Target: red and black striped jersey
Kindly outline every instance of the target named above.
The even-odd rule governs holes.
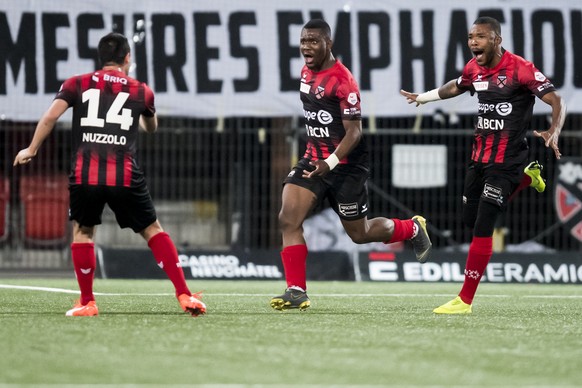
[[[462,89],[478,93],[478,113],[476,117],[472,156],[473,161],[485,164],[510,164],[523,163],[527,157],[528,148],[525,136],[530,124],[536,95],[539,99],[545,94],[556,90],[550,80],[530,62],[515,54],[505,51],[500,61],[495,68],[480,67],[474,58],[467,63],[461,76],[457,81],[457,86]]]
[[[360,97],[359,88],[350,71],[338,60],[331,68],[317,72],[313,72],[305,66],[303,66],[300,87],[300,97],[303,104],[304,115],[307,138],[307,145],[304,158],[311,160],[323,160],[333,153],[345,135],[345,130],[342,120],[361,120]],[[340,161],[341,165],[348,163],[368,164],[368,153],[364,142],[360,141],[347,157]]]
[[[146,84],[127,76],[124,72],[116,70],[100,70],[94,72],[69,78],[64,82],[55,98],[64,100],[73,108],[72,129],[72,150],[70,180],[70,184],[101,185],[127,187],[139,185],[144,181],[143,173],[136,161],[135,157],[140,115],[151,117],[155,114],[154,94]]]

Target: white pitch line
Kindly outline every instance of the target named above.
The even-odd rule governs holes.
[[[373,294],[369,293],[367,294],[309,294],[313,297],[404,297],[444,297],[451,296],[451,294],[425,294],[413,293],[409,294],[395,293],[379,293]],[[582,295],[524,295],[486,294],[480,294],[479,297],[492,298],[519,298],[542,299],[582,299]],[[33,286],[28,286],[0,284],[0,289],[15,289],[35,291],[74,294],[79,294],[79,290]],[[94,292],[95,295],[104,296],[171,296],[175,294],[171,293],[108,293]],[[271,297],[273,294],[247,293],[220,293],[202,292],[206,295],[221,296],[239,296],[262,297]]]
[[[34,291],[38,291],[58,293],[76,294],[80,294],[80,291],[67,289],[32,286],[8,285],[0,284],[0,288],[9,289],[17,289]],[[175,295],[172,293],[104,293],[94,292],[95,295],[106,296],[162,296]]]

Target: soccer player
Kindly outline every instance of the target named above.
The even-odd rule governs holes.
[[[143,174],[135,159],[136,142],[140,125],[149,133],[156,132],[157,126],[153,92],[147,85],[127,76],[130,63],[130,48],[126,37],[117,33],[110,33],[102,37],[98,45],[98,54],[103,69],[94,72],[69,78],[64,82],[51,105],[38,122],[30,145],[16,154],[14,166],[28,163],[34,158],[45,139],[50,135],[57,121],[69,107],[73,107],[72,144],[72,154],[69,186],[70,194],[70,218],[73,222],[73,239],[71,250],[74,269],[81,293],[80,299],[73,308],[66,312],[66,316],[94,316],[99,314],[93,293],[93,282],[96,263],[93,238],[96,226],[101,223],[101,216],[106,203],[115,214],[120,228],[130,227],[145,239],[159,265],[174,285],[177,299],[182,309],[194,316],[206,313],[206,305],[188,290],[183,272],[179,264],[176,247],[168,234],[164,232],[158,220]]]
[[[439,88],[420,94],[400,91],[409,103],[423,104],[432,101],[451,98],[466,92],[477,93],[479,105],[471,156],[466,173],[463,196],[463,220],[468,227],[474,230],[466,262],[464,283],[457,297],[433,311],[438,314],[468,314],[472,312],[472,303],[481,278],[492,255],[492,236],[496,221],[505,210],[509,199],[513,193],[530,184],[540,192],[545,186],[539,175],[539,166],[534,162],[525,167],[528,154],[528,147],[525,135],[530,123],[536,96],[551,107],[552,117],[550,128],[542,132],[534,131],[534,136],[542,138],[558,159],[561,155],[557,142],[566,116],[565,102],[557,93],[553,84],[533,64],[503,48],[499,21],[490,17],[479,17],[473,24],[468,35],[468,45],[474,56],[465,66],[461,76],[456,80],[452,80]]]
[[[279,222],[282,235],[283,248],[281,254],[288,289],[282,295],[272,298],[270,304],[274,309],[281,310],[297,308],[304,310],[310,306],[310,301],[306,293],[306,262],[308,251],[303,233],[303,222],[313,209],[327,198],[340,219],[346,232],[355,243],[383,242],[390,243],[407,240],[411,240],[418,261],[425,262],[429,257],[432,245],[426,230],[426,220],[419,215],[406,220],[382,218],[367,219],[368,203],[367,180],[369,175],[368,154],[365,144],[362,140],[362,127],[359,88],[351,73],[332,53],[331,29],[324,20],[315,19],[306,23],[301,31],[300,48],[305,64],[301,71],[300,96],[303,105],[307,145],[304,155],[284,180],[282,195],[282,207],[279,214]]]

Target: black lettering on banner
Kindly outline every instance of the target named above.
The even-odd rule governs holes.
[[[573,63],[572,70],[573,68],[573,78],[572,82],[574,87],[578,88],[582,88],[582,11],[571,11],[571,31],[572,41]]]
[[[541,70],[552,82],[557,89],[564,85],[565,71],[565,54],[564,31],[564,23],[562,11],[542,10],[532,12],[532,27],[533,49],[533,61],[537,68]],[[543,38],[544,26],[551,27],[553,39],[553,43],[554,53],[544,52]],[[544,65],[544,58],[553,58],[554,66],[553,71],[549,71]]]
[[[58,79],[57,70],[57,62],[68,60],[68,50],[64,48],[58,48],[56,40],[57,29],[70,26],[68,14],[64,13],[42,13],[42,26],[44,42],[44,60],[45,68],[44,93],[56,93],[65,79]]]
[[[297,11],[282,11],[277,13],[278,39],[278,46],[280,50],[279,57],[280,83],[281,91],[297,91],[299,88],[300,78],[291,76],[290,63],[293,58],[299,58],[300,56],[299,46],[290,45],[290,34],[289,27],[292,25],[298,25],[302,26],[304,23],[301,12]],[[299,42],[299,37],[294,37],[293,41]]]
[[[155,91],[164,92],[168,91],[167,82],[167,70],[169,70],[175,82],[176,90],[180,92],[187,92],[188,88],[183,74],[181,70],[186,63],[185,22],[184,18],[181,14],[175,13],[170,14],[152,14],[152,21],[153,51],[153,68],[155,87]],[[166,51],[166,42],[174,42],[174,54],[168,54]],[[166,33],[170,27],[173,31],[172,36],[166,40]],[[197,57],[199,61],[201,57]]]
[[[447,57],[445,63],[444,83],[452,79],[456,79],[462,72],[465,63],[471,59],[472,54],[468,45],[468,31],[469,21],[468,23],[466,12],[461,10],[454,10],[451,15],[450,33],[447,48]],[[462,62],[463,64],[461,68],[457,68],[457,57],[459,50],[462,52]]]
[[[233,58],[246,58],[248,65],[248,77],[244,79],[235,79],[233,82],[235,92],[251,92],[259,89],[260,66],[259,65],[259,53],[256,47],[242,45],[241,32],[241,27],[247,25],[257,26],[256,16],[254,12],[235,12],[229,16],[229,28],[230,42],[231,46],[230,51]]]
[[[479,11],[478,13],[478,17],[488,16],[498,20],[502,27],[501,28],[503,33],[503,24],[506,22],[504,13],[502,9],[494,8],[492,9],[484,9]],[[471,23],[473,22],[472,20]]]
[[[436,86],[435,75],[435,69],[434,46],[433,38],[434,28],[433,23],[434,15],[434,11],[422,11],[422,26],[412,26],[411,11],[401,11],[399,15],[400,21],[401,69],[401,88],[410,91],[417,89],[431,89]],[[415,86],[413,82],[413,70],[412,63],[415,59],[424,62],[424,83],[423,87]],[[414,46],[412,42],[413,30],[419,30],[422,29],[422,34],[424,41],[420,46]]]
[[[342,62],[348,69],[352,69],[352,51],[351,38],[352,36],[350,18],[350,13],[342,12],[338,12],[336,24],[333,30],[334,35],[333,40],[333,54],[342,61]]]
[[[207,37],[207,31],[209,26],[220,26],[220,15],[216,12],[203,12],[201,13],[194,13],[195,48],[197,89],[197,93],[220,93],[222,88],[222,80],[211,80],[209,77],[209,61],[212,59],[219,59],[219,48],[208,46]]]
[[[125,32],[125,15],[121,14],[113,14],[112,17],[112,31],[117,33],[124,34]],[[131,43],[131,41],[130,37],[127,38],[129,39]]]
[[[7,95],[7,63],[10,67],[15,81],[17,80],[20,73],[21,66],[24,62],[25,93],[30,94],[36,94],[38,90],[36,62],[36,25],[34,13],[23,13],[21,19],[15,43],[11,37],[10,28],[7,16],[5,12],[0,12],[0,95]]]
[[[80,14],[77,19],[77,46],[79,58],[86,59],[92,59],[94,62],[94,70],[99,69],[100,65],[99,60],[98,50],[96,46],[92,48],[89,45],[89,31],[93,29],[103,29],[104,25],[103,14],[90,14],[86,13],[84,14]]]
[[[525,44],[524,42],[525,38],[523,14],[522,10],[512,10],[511,14],[512,20],[512,31],[513,49],[513,53],[523,57],[525,52]],[[504,33],[502,28],[502,38]]]
[[[146,47],[147,40],[145,16],[144,14],[134,14],[133,17],[134,34],[132,39],[134,43],[133,55],[136,65],[136,78],[143,82],[148,83],[148,66],[149,68],[147,53],[147,45]]]
[[[390,19],[388,14],[384,12],[360,12],[358,15],[358,23],[359,29],[358,33],[359,41],[361,77],[360,86],[362,90],[371,90],[371,74],[372,70],[388,67],[391,63],[391,59],[389,47],[390,37]],[[379,43],[379,53],[377,57],[372,57],[369,45],[372,40],[369,35],[371,26],[377,26],[379,31],[378,41]]]

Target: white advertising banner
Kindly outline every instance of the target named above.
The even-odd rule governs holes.
[[[95,70],[98,65],[96,46],[100,37],[111,31],[121,32],[131,40],[133,68],[130,75],[148,83],[154,91],[159,114],[202,118],[244,116],[297,116],[302,113],[299,98],[299,74],[302,64],[298,46],[301,26],[311,18],[323,17],[332,27],[335,54],[352,70],[361,88],[363,116],[405,116],[431,112],[435,109],[460,113],[476,113],[476,101],[468,95],[416,108],[406,103],[399,93],[400,89],[420,92],[437,87],[458,76],[471,54],[467,46],[467,32],[473,20],[482,15],[494,16],[502,23],[503,47],[534,62],[554,83],[566,100],[570,112],[582,112],[582,9],[579,2],[570,0],[540,1],[495,0],[486,2],[416,0],[411,2],[388,0],[335,1],[323,0],[272,1],[268,0],[216,1],[152,0],[113,2],[109,0],[75,1],[28,0],[24,1],[1,1],[0,6],[0,119],[36,121],[49,104],[63,81],[70,76]],[[549,112],[549,108],[538,101],[535,113]]]

